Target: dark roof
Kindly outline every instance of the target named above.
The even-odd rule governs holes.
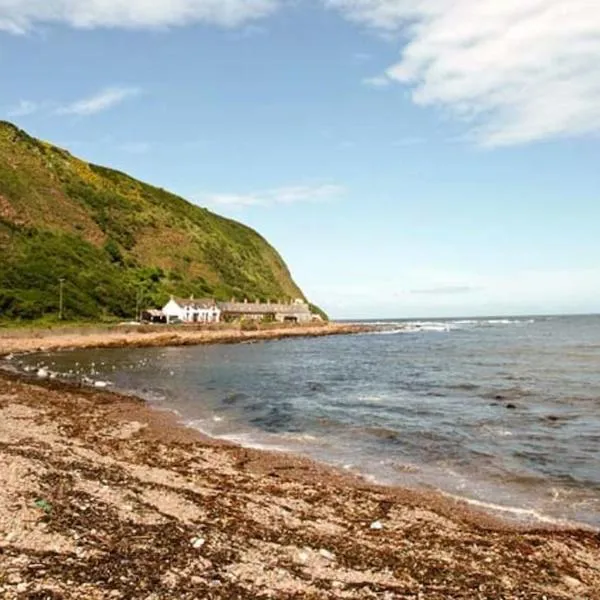
[[[194,299],[172,298],[180,306],[186,308],[188,307],[194,309],[209,309],[216,308],[216,303],[214,299],[204,298],[206,299]]]
[[[302,303],[289,304],[267,303],[253,303],[231,302],[218,302],[217,304],[223,313],[245,314],[274,314],[297,315],[310,313],[309,305]]]

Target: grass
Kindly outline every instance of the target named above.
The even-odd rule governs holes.
[[[279,254],[264,238],[248,227],[210,212],[166,191],[136,180],[123,173],[87,163],[72,156],[66,151],[31,137],[11,124],[0,122],[0,254],[0,321],[20,321],[43,320],[58,313],[59,279],[64,279],[64,316],[70,320],[132,319],[138,306],[161,306],[170,295],[243,299],[291,299],[304,297]]]

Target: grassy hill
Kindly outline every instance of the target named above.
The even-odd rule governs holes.
[[[65,317],[71,319],[129,318],[134,316],[138,299],[144,305],[161,305],[171,294],[203,296],[270,299],[304,297],[279,254],[256,232],[241,224],[214,214],[166,191],[138,181],[122,173],[79,160],[66,151],[31,137],[10,123],[0,122],[0,320],[37,319],[58,312],[59,280],[65,279]]]

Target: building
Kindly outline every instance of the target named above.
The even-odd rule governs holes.
[[[277,322],[284,322],[305,323],[314,320],[309,305],[302,300],[297,300],[291,303],[249,302],[247,300],[243,302],[218,302],[217,304],[221,311],[221,318],[226,321],[243,320],[271,320]]]
[[[166,318],[167,323],[179,322],[188,323],[219,323],[221,316],[221,310],[213,299],[194,299],[193,296],[188,299],[175,298],[173,295],[162,311]]]
[[[167,319],[163,311],[158,309],[146,309],[141,312],[141,321],[147,323],[166,323]]]

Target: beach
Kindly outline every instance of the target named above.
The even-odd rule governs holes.
[[[134,324],[101,328],[92,326],[80,327],[17,329],[0,329],[0,357],[13,353],[52,351],[79,348],[107,348],[185,346],[220,343],[234,343],[302,337],[316,337],[351,334],[372,329],[366,326],[338,323],[317,323],[304,325],[286,324],[256,325],[252,328],[246,329],[236,325],[206,326],[190,326],[139,325]]]
[[[253,450],[207,438],[196,431],[179,425],[172,414],[151,409],[139,399],[54,381],[39,381],[8,373],[0,375],[0,557],[0,597],[8,599],[142,598],[148,600],[210,598],[394,598],[419,599],[475,598],[600,599],[600,537],[592,530],[529,529],[506,524],[439,495],[375,486],[353,476],[289,454]]]

